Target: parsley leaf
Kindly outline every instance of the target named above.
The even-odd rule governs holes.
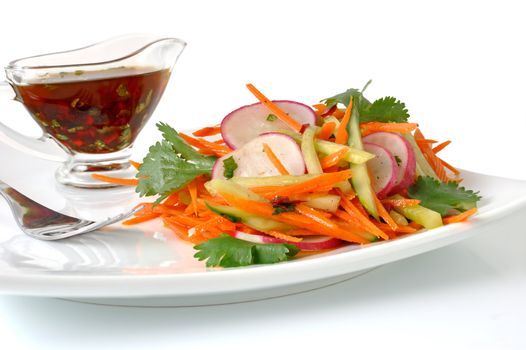
[[[285,261],[297,254],[299,250],[295,245],[287,244],[264,244],[254,243],[234,238],[224,233],[217,237],[195,246],[194,249],[199,251],[193,256],[201,261],[206,260],[206,267],[213,267],[217,266],[226,267],[234,267],[245,266],[255,264],[267,264]]]
[[[398,100],[394,97],[388,97],[381,98],[375,101],[371,104],[367,106],[361,106],[360,115],[360,122],[368,122],[372,121],[383,122],[393,122],[402,123],[407,122],[409,115],[408,111],[404,103]]]
[[[161,195],[157,202],[159,202],[171,193],[187,184],[198,176],[204,174],[210,175],[213,166],[216,159],[214,156],[205,156],[200,154],[184,141],[175,130],[165,123],[158,123],[157,126],[162,133],[164,139],[151,146],[136,176],[140,180],[136,190],[142,196]]]
[[[430,177],[426,176],[427,177],[419,177],[414,185],[408,188],[408,193],[411,198],[419,199],[422,206],[438,212],[443,216],[447,215],[449,210],[454,209],[461,211],[467,210],[476,206],[476,203],[482,198],[477,194],[480,192],[474,192],[471,190],[467,190],[463,187],[459,187],[458,183],[452,182],[442,183]]]
[[[224,168],[223,174],[225,178],[230,179],[234,176],[234,172],[238,167],[238,166],[233,156],[230,156],[230,157],[223,160],[223,164]]]

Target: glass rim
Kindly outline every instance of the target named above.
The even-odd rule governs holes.
[[[20,58],[12,61],[5,67],[5,71],[22,70],[35,70],[44,69],[63,68],[84,67],[95,66],[114,63],[130,58],[140,53],[150,47],[160,42],[167,41],[173,41],[180,44],[184,47],[188,44],[185,41],[174,37],[160,37],[148,43],[126,55],[114,59],[85,63],[76,63],[53,65],[38,65],[30,66],[18,65],[19,62],[29,59],[42,57],[51,55],[68,53],[87,49],[107,42],[122,38],[137,36],[142,34],[130,34],[115,37],[79,48],[42,54]]]

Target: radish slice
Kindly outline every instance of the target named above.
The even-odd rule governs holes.
[[[411,185],[415,181],[416,167],[416,158],[413,150],[409,142],[402,136],[400,134],[387,132],[376,132],[378,133],[373,133],[363,138],[363,142],[373,143],[381,146],[387,149],[395,158],[397,165],[397,177],[396,182],[389,194],[393,194],[398,193]]]
[[[236,231],[228,234],[236,238],[254,243],[266,244],[271,243],[283,243],[292,244],[303,250],[317,251],[318,250],[332,249],[343,245],[343,241],[336,238],[325,236],[312,236],[304,237],[302,241],[298,242],[293,242],[284,240],[269,236],[265,236],[256,234],[250,234],[240,231]]]
[[[375,144],[364,142],[364,148],[366,151],[375,155],[375,157],[367,162],[367,167],[371,175],[372,186],[378,198],[384,198],[392,189],[395,185],[397,177],[398,171],[395,158],[393,156],[386,148]]]
[[[221,124],[221,133],[223,138],[227,145],[233,149],[237,149],[263,133],[273,132],[281,130],[286,130],[291,128],[272,114],[261,102],[254,104],[243,106],[228,114],[223,120]],[[282,100],[280,101],[273,101],[277,106],[301,124],[315,125],[316,117],[315,113],[312,108],[302,103],[291,101]]]
[[[274,165],[263,150],[263,144],[265,143],[269,146],[286,169],[290,175],[303,175],[305,172],[305,164],[301,150],[295,140],[289,136],[279,133],[268,133],[253,139],[240,148],[216,160],[212,172],[212,179],[225,179],[224,170],[224,161],[232,156],[237,165],[237,169],[233,172],[235,177],[255,177],[274,176],[281,175]]]

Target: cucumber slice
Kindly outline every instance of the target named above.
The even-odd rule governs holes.
[[[262,232],[267,232],[273,230],[277,230],[284,231],[288,230],[292,228],[290,225],[254,215],[237,208],[219,205],[212,204],[208,202],[205,202],[206,206],[213,212],[226,218],[231,221],[236,222],[241,222],[246,225],[255,229]]]
[[[344,158],[347,162],[358,164],[364,163],[375,157],[366,151],[328,141],[315,139],[314,144],[317,151],[325,155],[331,154],[338,151],[343,148],[347,148],[348,152]],[[290,136],[299,142],[302,141],[302,135],[298,133],[284,130],[280,130],[279,132]]]
[[[417,176],[429,176],[435,179],[440,181],[432,167],[430,166],[417,144],[412,134],[408,133],[404,133],[406,134],[402,134],[409,142],[411,145],[415,154],[416,162],[416,172]]]
[[[437,212],[419,205],[412,206],[403,208],[395,208],[396,211],[404,216],[409,219],[423,226],[427,229],[431,229],[443,226],[443,222],[440,213]],[[390,198],[397,199],[402,199],[403,197],[396,195]]]
[[[219,193],[226,193],[246,200],[262,202],[269,202],[265,198],[257,194],[238,184],[228,180],[220,179],[214,179],[205,183],[205,187],[209,192],[211,194],[215,196]]]
[[[351,181],[359,200],[367,211],[370,214],[378,220],[378,214],[375,202],[375,195],[371,183],[366,164],[362,163],[363,164],[351,164],[350,167],[352,174]],[[350,120],[347,126],[348,136],[348,146],[358,150],[363,150],[359,121],[359,114],[358,110],[360,102],[361,102],[359,97],[354,97],[352,110]]]
[[[316,131],[316,127],[310,126],[304,131],[301,144],[301,149],[308,174],[322,174],[323,172],[315,147],[314,143],[314,139]]]

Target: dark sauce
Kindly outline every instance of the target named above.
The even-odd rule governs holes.
[[[129,70],[129,75],[124,75],[122,70],[116,73],[120,76],[114,76],[116,72],[106,71],[85,73],[81,71],[62,75],[33,84],[15,86],[18,96],[34,118],[45,131],[69,150],[79,153],[109,153],[124,149],[133,143],[137,135],[151,115],[163,93],[171,72],[166,69],[139,74],[133,70]],[[72,79],[72,75],[77,76],[78,79]]]

